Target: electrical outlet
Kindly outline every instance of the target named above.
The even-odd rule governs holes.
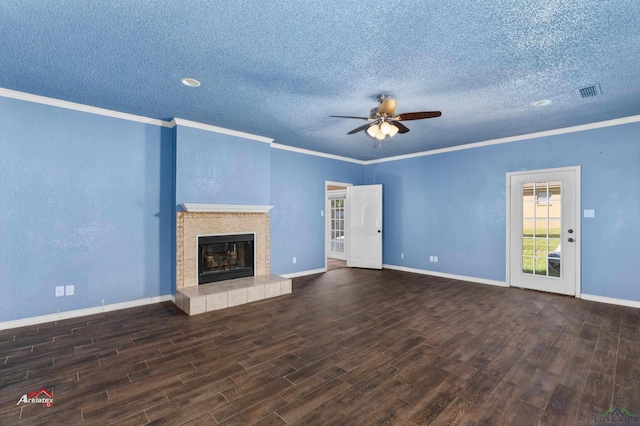
[[[434,260],[433,260],[436,264],[438,261],[438,256],[434,256]]]
[[[400,256],[401,259],[404,259],[404,253],[401,253]]]
[[[74,295],[74,285],[67,285],[65,288],[65,294],[66,296],[70,296]]]
[[[65,295],[65,290],[64,286],[56,286],[55,289],[55,297],[60,297]]]
[[[296,264],[297,260],[297,258],[295,257],[293,257],[293,264]]]

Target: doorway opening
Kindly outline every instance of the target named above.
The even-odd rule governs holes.
[[[326,182],[325,187],[325,199],[326,203],[325,212],[326,212],[325,231],[326,248],[325,265],[326,270],[330,270],[346,268],[346,253],[348,243],[346,229],[347,223],[347,187],[352,185],[348,183],[330,182]]]
[[[325,253],[325,271],[330,264],[332,270],[344,267],[352,267],[372,269],[382,269],[382,184],[364,185],[353,185],[349,183],[327,182],[325,184]]]

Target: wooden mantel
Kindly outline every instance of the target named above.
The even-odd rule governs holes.
[[[268,213],[274,206],[260,205],[238,205],[216,204],[206,204],[184,203],[181,207],[187,212],[207,212],[230,213]]]

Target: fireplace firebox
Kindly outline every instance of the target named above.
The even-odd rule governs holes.
[[[198,284],[202,284],[244,277],[254,276],[254,234],[240,234],[238,235],[226,235],[206,236],[198,237]]]

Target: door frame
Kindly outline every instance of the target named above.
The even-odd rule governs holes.
[[[330,185],[335,186],[342,186],[346,187],[353,186],[352,183],[329,181],[325,181],[324,188],[324,192],[325,208],[324,212],[325,224],[324,231],[325,245],[324,268],[327,272],[327,260],[330,250],[330,235],[331,231],[330,226],[330,211],[329,190],[326,188]],[[345,194],[345,259],[347,254],[347,247],[349,239],[348,232],[348,209],[349,204],[347,195]]]
[[[567,172],[574,172],[575,176],[575,216],[574,218],[576,239],[575,244],[576,255],[575,262],[575,297],[580,299],[581,293],[581,240],[582,236],[581,231],[581,166],[570,166],[557,168],[528,170],[515,172],[508,172],[506,175],[506,283],[508,287],[512,287],[511,272],[511,258],[514,253],[512,253],[511,240],[511,226],[512,222],[511,201],[511,178],[517,176],[530,175],[534,175],[542,173]]]

